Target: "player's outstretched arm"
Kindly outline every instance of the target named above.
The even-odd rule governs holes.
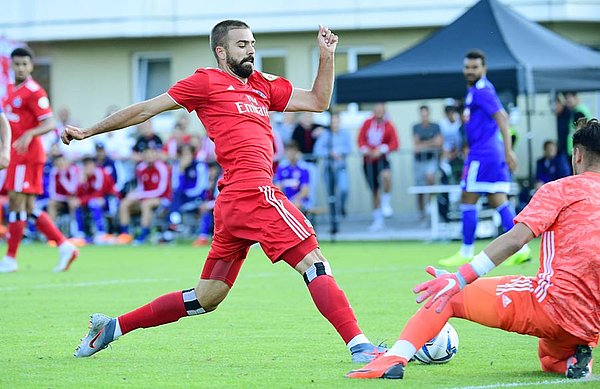
[[[534,238],[534,234],[528,226],[523,223],[517,223],[512,229],[494,240],[479,254],[469,263],[463,265],[454,273],[450,273],[444,270],[436,269],[430,266],[426,268],[426,272],[433,276],[434,279],[421,283],[414,288],[413,292],[418,294],[416,301],[419,303],[428,300],[425,304],[425,308],[429,308],[436,305],[436,312],[440,313],[444,308],[453,296],[461,290],[468,284],[490,271],[516,252],[527,243]]]
[[[138,124],[145,121],[162,112],[182,108],[175,103],[173,99],[165,93],[154,98],[138,103],[129,106],[112,114],[100,122],[89,128],[80,128],[72,126],[67,126],[63,131],[61,135],[62,142],[68,145],[73,140],[82,140],[92,136],[124,128]]]
[[[0,113],[0,143],[1,141],[0,150],[0,169],[3,169],[9,166],[8,165],[10,160],[11,134],[11,130],[9,121],[4,113]]]
[[[338,40],[338,36],[333,33],[325,26],[320,26],[317,41],[319,49],[319,65],[317,74],[311,90],[296,88],[294,90],[286,111],[293,112],[298,111],[321,112],[329,108],[330,103],[333,90],[334,74],[334,55]]]

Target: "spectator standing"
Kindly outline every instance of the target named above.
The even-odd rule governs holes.
[[[359,131],[358,140],[359,149],[363,156],[363,168],[367,182],[372,192],[373,218],[373,222],[369,228],[372,231],[378,231],[385,227],[384,217],[390,217],[394,214],[391,205],[391,188],[392,184],[390,164],[387,157],[389,153],[396,151],[399,147],[399,142],[396,130],[393,124],[386,116],[385,104],[379,103],[373,107],[373,115],[364,122]]]
[[[454,104],[454,100],[450,99],[446,104],[444,108],[444,117],[440,120],[439,125],[443,140],[442,153],[442,158],[440,166],[447,177],[447,183],[458,183],[460,179],[460,175],[462,171],[462,144],[461,125],[462,125],[456,105]]]
[[[590,119],[592,116],[590,111],[588,107],[584,104],[580,102],[577,92],[572,91],[564,93],[565,99],[565,103],[570,112],[569,125],[569,135],[567,138],[567,152],[570,157],[572,153],[573,143],[572,138],[575,130],[577,121],[582,118]]]
[[[273,131],[279,135],[283,144],[289,143],[292,139],[292,135],[297,125],[296,120],[296,114],[292,112],[284,112],[279,114],[275,113],[271,120]]]
[[[346,202],[349,190],[349,181],[346,162],[346,158],[352,151],[352,141],[350,133],[340,126],[340,115],[337,113],[332,113],[329,130],[322,133],[315,144],[314,153],[317,157],[322,158],[324,162],[323,167],[328,196],[333,196],[336,200],[336,212],[340,212],[343,218],[346,216]]]
[[[557,94],[552,108],[556,116],[557,138],[557,152],[569,158],[568,145],[568,139],[570,131],[570,122],[572,114],[570,109],[566,105],[564,98],[561,94]]]
[[[296,144],[299,150],[303,155],[304,162],[313,163],[317,160],[313,155],[314,145],[317,139],[324,129],[313,122],[313,114],[309,112],[304,112],[299,115],[299,120],[292,134],[292,139]]]
[[[134,161],[138,162],[143,159],[142,153],[147,149],[159,150],[163,148],[163,142],[161,138],[155,133],[150,120],[139,124],[137,128],[139,134],[134,145],[132,149],[133,152],[131,157]],[[160,156],[160,153],[155,155]]]
[[[419,108],[420,122],[413,126],[413,134],[415,158],[415,184],[418,186],[433,185],[435,182],[435,174],[439,166],[439,157],[442,150],[443,140],[440,127],[439,125],[430,121],[430,113],[428,105],[423,105]],[[418,194],[417,196],[421,222],[426,219],[425,203],[427,200],[425,194]]]

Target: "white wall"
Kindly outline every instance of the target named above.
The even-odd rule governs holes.
[[[332,0],[325,2],[317,0],[307,0],[294,2],[278,0],[227,1],[173,0],[105,0],[101,1],[47,0],[16,0],[3,2],[0,14],[0,34],[15,40],[30,41],[45,41],[121,37],[141,37],[207,35],[213,25],[223,19],[242,19],[248,22],[255,32],[312,31],[319,22],[339,30],[356,30],[381,28],[438,26],[448,24],[476,2],[475,0],[382,0],[378,1],[358,0]],[[501,0],[531,20],[543,22],[571,21],[575,22],[600,20],[600,0]]]

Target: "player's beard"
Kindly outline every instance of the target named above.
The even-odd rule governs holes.
[[[227,64],[234,74],[241,78],[248,78],[252,74],[254,70],[253,66],[254,60],[254,56],[250,56],[243,59],[239,62],[236,62],[233,58],[227,57]]]

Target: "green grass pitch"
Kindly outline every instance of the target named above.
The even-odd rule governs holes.
[[[345,373],[355,367],[341,339],[314,307],[301,277],[282,262],[272,266],[258,247],[253,248],[231,293],[218,310],[211,314],[190,318],[162,327],[135,331],[113,343],[112,347],[86,359],[74,359],[72,352],[86,331],[89,315],[95,312],[116,315],[137,307],[164,293],[192,287],[196,284],[207,250],[187,246],[85,247],[70,271],[62,274],[50,273],[56,261],[57,250],[37,243],[21,247],[19,273],[0,275],[0,388],[140,387],[289,388],[386,387],[429,388],[562,387],[600,387],[600,381],[581,383],[566,382],[558,376],[541,372],[538,364],[536,339],[484,327],[457,319],[451,321],[460,335],[459,354],[446,365],[428,366],[409,364],[403,381],[355,380],[344,378]],[[430,244],[414,242],[323,243],[322,248],[340,285],[344,289],[367,336],[373,341],[394,342],[404,323],[417,309],[411,289],[416,283],[426,279],[425,266],[458,249],[459,244]],[[492,274],[535,274],[538,264],[535,260],[525,265],[497,268]],[[599,370],[600,355],[596,349],[595,371]],[[531,244],[537,257],[539,241]]]

